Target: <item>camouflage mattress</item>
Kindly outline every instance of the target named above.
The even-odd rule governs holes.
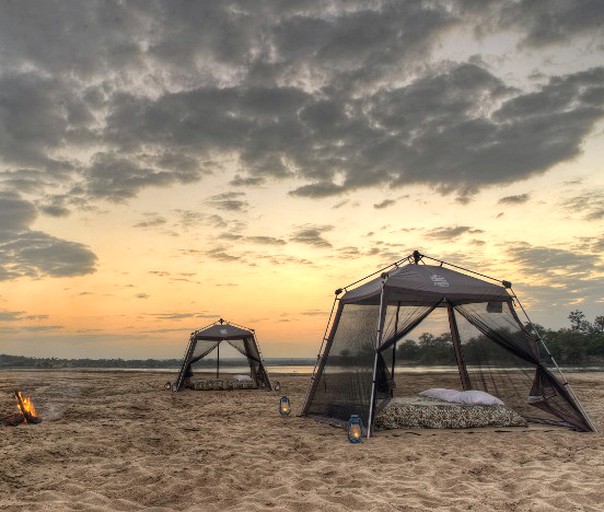
[[[512,409],[504,405],[487,406],[483,405],[467,405],[441,401],[436,399],[421,397],[393,398],[389,403],[377,416],[375,420],[375,426],[377,430],[426,428],[441,429],[460,429],[486,427],[528,427],[527,421]]]
[[[254,381],[238,381],[230,379],[206,379],[204,380],[199,380],[191,381],[187,386],[188,388],[196,390],[228,390],[251,389],[256,389],[257,387]]]

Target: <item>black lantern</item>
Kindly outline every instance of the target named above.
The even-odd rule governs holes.
[[[281,416],[289,416],[291,412],[291,407],[289,399],[287,396],[282,396],[280,400],[279,409],[279,411]]]
[[[362,434],[363,426],[362,419],[357,415],[352,415],[346,425],[346,428],[349,442],[356,444],[362,442]]]

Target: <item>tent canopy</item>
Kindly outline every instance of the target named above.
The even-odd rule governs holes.
[[[345,293],[340,300],[343,304],[349,303],[364,304],[379,304],[383,287],[385,300],[389,303],[401,302],[406,304],[423,305],[446,300],[452,303],[477,302],[507,302],[512,298],[505,288],[441,266],[429,265],[406,265],[397,268],[358,287]]]
[[[530,321],[523,325],[513,306],[520,303],[509,282],[498,280],[416,253],[383,269],[378,277],[358,281],[345,289],[346,293],[338,297],[342,290],[338,290],[303,409],[303,414],[344,422],[353,414],[361,416],[370,433],[375,416],[395,394],[415,394],[422,390],[419,386],[430,382],[433,387],[440,387],[453,371],[457,375],[456,386],[465,390],[476,389],[496,394],[528,420],[562,425],[579,430],[595,430]],[[405,341],[426,319],[432,321],[440,311],[441,324],[447,331],[440,336],[424,337],[419,345]],[[425,367],[435,364],[450,365],[449,375],[444,371],[440,373]],[[409,347],[423,353],[415,360]],[[430,259],[437,264],[426,264]]]
[[[174,389],[178,391],[187,386],[193,374],[193,365],[205,358],[215,351],[217,352],[216,371],[218,378],[220,361],[220,346],[224,341],[245,357],[250,369],[250,376],[258,388],[272,389],[270,381],[257,341],[254,330],[227,322],[221,318],[217,321],[203,328],[191,333],[187,349]]]

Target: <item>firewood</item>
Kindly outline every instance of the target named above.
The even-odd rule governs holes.
[[[26,410],[25,403],[24,405],[23,400],[19,391],[15,391],[14,393],[18,403],[21,414],[27,423],[36,424],[42,421],[38,416],[34,416]]]
[[[24,422],[25,420],[24,416],[20,413],[14,413],[2,418],[2,423],[6,424],[8,426],[16,426]]]

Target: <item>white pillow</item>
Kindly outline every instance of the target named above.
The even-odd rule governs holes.
[[[485,405],[489,406],[498,405],[504,405],[504,402],[498,398],[486,392],[478,390],[467,390],[459,393],[459,402],[468,405]]]
[[[456,390],[443,388],[430,388],[419,393],[420,396],[430,397],[442,400],[448,402],[459,403],[460,400],[459,396],[460,392]]]
[[[252,379],[249,375],[237,374],[239,375],[235,375],[233,378],[234,381],[242,382],[247,381],[251,381]]]

